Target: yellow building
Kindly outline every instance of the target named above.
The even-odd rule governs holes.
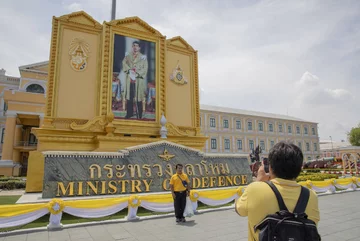
[[[204,152],[237,153],[249,153],[259,145],[263,151],[261,156],[267,156],[270,148],[280,141],[285,140],[289,140],[298,145],[303,151],[305,160],[309,160],[314,159],[320,155],[318,131],[317,130],[317,123],[306,121],[290,116],[252,111],[204,105],[201,105],[201,128],[204,135],[209,137],[204,148]]]
[[[314,159],[320,155],[317,123],[310,122],[289,116],[213,106],[201,105],[200,110],[200,123],[203,134],[209,137],[203,150],[204,152],[221,153],[234,153],[247,154],[258,145],[263,149],[262,156],[266,156],[270,148],[280,140],[291,140],[303,149],[305,160]],[[37,139],[31,132],[31,128],[39,127],[44,115],[48,61],[19,67],[20,78],[7,76],[2,69],[0,87],[2,92],[1,97],[1,134],[2,152],[0,166],[7,171],[1,173],[1,175],[26,176],[29,151],[36,150]]]
[[[27,171],[27,161],[30,151],[36,150],[37,141],[35,135],[30,132],[33,127],[38,127],[44,116],[47,70],[48,62],[43,62],[19,67],[20,74],[20,78],[7,76],[5,70],[1,70],[0,75],[1,105],[1,141],[2,147],[0,167],[2,171],[1,175],[10,176],[25,176]]]

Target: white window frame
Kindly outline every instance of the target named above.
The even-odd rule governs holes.
[[[231,148],[231,146],[230,139],[226,138],[224,140],[224,150],[230,150]]]

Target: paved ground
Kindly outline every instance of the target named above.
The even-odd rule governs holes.
[[[247,240],[247,219],[239,217],[233,210],[209,212],[197,215],[189,220],[186,224],[176,224],[173,218],[165,218],[123,223],[97,225],[84,227],[70,228],[54,232],[49,232],[45,231],[19,235],[13,235],[0,238],[0,241],[106,241],[179,241],[190,241],[194,240],[199,241],[233,241],[231,240],[243,241]],[[319,197],[321,213],[321,219],[319,227],[319,231],[324,241],[333,241],[360,240],[360,208],[359,210],[360,191],[355,192],[324,196]]]
[[[23,195],[25,192],[26,191],[22,189],[10,190],[4,190],[0,189],[0,196],[8,196],[19,195]]]

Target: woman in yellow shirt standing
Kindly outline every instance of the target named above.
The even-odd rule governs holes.
[[[174,201],[175,214],[176,218],[176,222],[186,222],[185,218],[183,215],[185,209],[186,203],[186,197],[189,196],[190,190],[190,182],[188,176],[184,173],[183,172],[183,165],[181,164],[177,164],[176,167],[176,174],[173,175],[170,180],[170,186],[172,194]]]

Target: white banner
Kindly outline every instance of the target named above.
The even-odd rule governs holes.
[[[84,209],[77,208],[65,207],[64,212],[77,217],[86,218],[99,218],[109,216],[118,212],[126,208],[128,204],[127,202],[125,202],[112,206],[104,208],[95,209],[87,208],[82,208]]]
[[[32,222],[45,215],[49,213],[49,212],[48,208],[42,208],[42,209],[32,212],[21,215],[10,217],[6,217],[0,218],[0,228],[14,227],[24,225]]]
[[[234,199],[239,195],[235,194],[233,196],[227,199],[220,200],[216,200],[205,198],[199,197],[199,199],[197,199],[206,205],[213,206],[218,206],[226,204],[234,200]]]

